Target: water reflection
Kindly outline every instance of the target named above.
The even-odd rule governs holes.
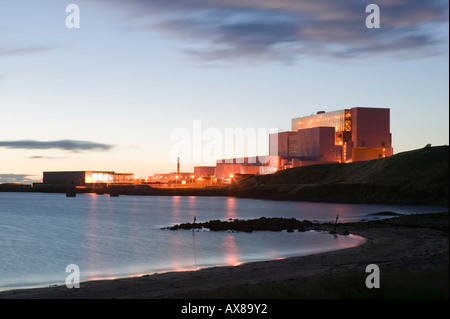
[[[94,194],[89,194],[89,199],[88,222],[88,226],[86,240],[87,240],[86,253],[87,264],[94,266],[100,264],[99,256],[97,252],[99,251],[99,245],[98,238],[96,234],[99,233],[98,224],[98,196]],[[86,269],[88,276],[93,280],[97,279],[96,277],[92,277],[91,269]]]
[[[188,199],[188,210],[189,222],[196,221],[197,206],[196,196],[189,196]]]
[[[222,244],[223,250],[223,254],[225,259],[225,263],[228,265],[233,266],[240,264],[238,256],[239,256],[239,249],[235,241],[235,239],[234,235],[230,234],[229,234],[224,237]]]
[[[350,235],[343,236],[339,235],[335,237],[338,249],[344,249],[349,248],[356,247],[365,243],[366,239],[360,236],[353,234],[348,234]]]
[[[228,219],[234,219],[237,217],[236,202],[236,198],[232,197],[227,197],[229,198],[226,198],[225,212],[227,220]]]
[[[180,196],[174,196],[170,198],[171,200],[170,205],[171,203],[171,208],[168,210],[172,212],[171,213],[169,216],[171,216],[171,222],[174,223],[178,223],[179,221],[181,212],[180,211]]]
[[[197,255],[196,240],[195,236],[196,232],[194,230],[192,233],[193,250],[193,257],[194,265],[194,269],[197,270]]]

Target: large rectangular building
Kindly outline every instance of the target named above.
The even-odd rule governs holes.
[[[304,160],[329,162],[338,161],[340,160],[340,151],[339,146],[336,146],[335,141],[335,131],[333,127],[320,126],[308,129],[301,129],[297,131],[297,148],[295,154],[295,156],[302,158]]]
[[[206,177],[211,177],[215,176],[215,172],[216,168],[215,166],[194,166],[194,176],[195,178]]]
[[[390,110],[386,108],[371,108],[355,107],[357,108],[346,109],[330,112],[321,111],[316,114],[292,119],[292,131],[273,134],[270,139],[271,143],[269,147],[271,155],[290,156],[300,157],[305,160],[321,162],[326,161],[345,162],[369,160],[393,155],[392,140],[390,130]]]
[[[388,157],[393,155],[392,138],[390,130],[390,109],[366,108],[353,108],[351,114],[352,131],[352,136],[350,148],[350,153],[346,156],[353,161],[357,161],[368,160],[381,157]]]

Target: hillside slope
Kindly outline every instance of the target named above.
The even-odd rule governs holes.
[[[436,205],[449,205],[449,146],[439,146],[426,148],[400,153],[388,158],[344,164],[326,164],[294,168],[278,172],[272,175],[254,176],[243,179],[232,186],[230,190],[235,196],[277,199],[365,203],[425,204]]]

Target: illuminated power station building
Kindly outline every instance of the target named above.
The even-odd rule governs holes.
[[[220,179],[224,179],[235,174],[270,174],[282,169],[318,164],[333,163],[344,163],[362,161],[388,157],[393,155],[392,141],[390,129],[390,110],[386,108],[376,108],[357,107],[329,112],[320,111],[313,115],[296,118],[292,119],[291,131],[269,134],[269,155],[261,158],[266,159],[261,163],[252,158],[227,159],[217,160],[216,177]]]
[[[355,162],[387,157],[393,155],[392,140],[390,130],[390,110],[386,108],[371,108],[355,107],[355,108],[326,112],[321,111],[316,114],[292,119],[292,131],[275,134],[270,137],[271,144],[270,155],[287,156],[307,162]]]

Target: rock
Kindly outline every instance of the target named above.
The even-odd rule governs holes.
[[[170,230],[187,229],[196,229],[207,228],[211,231],[237,231],[250,232],[260,230],[279,231],[286,230],[289,232],[293,232],[296,228],[300,231],[306,231],[306,228],[310,227],[313,223],[309,221],[299,221],[294,218],[268,218],[262,217],[262,218],[250,220],[240,220],[236,219],[232,221],[226,220],[228,221],[213,220],[203,223],[185,223],[169,227]]]

